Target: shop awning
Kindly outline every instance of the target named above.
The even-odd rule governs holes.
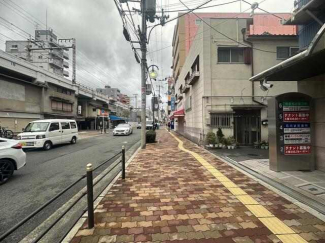
[[[184,109],[180,109],[180,110],[175,111],[170,118],[184,117],[185,115]]]
[[[125,118],[117,117],[119,116],[110,115],[109,117],[111,121],[115,121],[126,120]]]

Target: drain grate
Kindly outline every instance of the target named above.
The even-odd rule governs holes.
[[[312,184],[307,184],[309,185],[300,186],[299,188],[303,189],[303,190],[307,191],[312,194],[315,195],[324,194],[325,192],[325,190],[323,188],[316,186]]]

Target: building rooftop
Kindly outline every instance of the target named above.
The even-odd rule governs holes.
[[[292,14],[286,13],[280,13],[278,14],[273,14],[275,15],[267,14],[255,14],[253,17],[253,22],[254,23],[249,26],[249,35],[277,35],[296,36],[297,34],[297,26],[293,25],[294,26],[286,26],[282,25],[281,20],[281,18],[285,20],[290,18]]]

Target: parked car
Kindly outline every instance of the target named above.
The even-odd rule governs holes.
[[[141,129],[141,123],[138,123],[137,125],[137,129]]]
[[[127,123],[122,123],[124,124],[119,124],[118,127],[117,125],[113,131],[113,136],[118,135],[129,135],[133,133],[133,129],[131,125]]]
[[[47,120],[39,120],[31,122],[27,125],[25,129],[23,129],[23,133],[18,134],[17,138],[20,142],[24,148],[44,148],[44,150],[50,150],[53,145],[68,143],[75,144],[78,138],[78,130],[77,125],[75,120],[53,119]]]
[[[22,145],[15,140],[6,139],[4,138],[0,138],[0,185],[6,183],[12,176],[15,170],[17,170],[25,166],[26,162],[26,155],[24,151],[22,149]]]
[[[153,130],[153,121],[148,120],[147,122],[146,120],[146,130]]]

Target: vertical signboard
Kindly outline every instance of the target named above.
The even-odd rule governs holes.
[[[175,111],[175,96],[171,96],[171,111]]]
[[[306,95],[298,93],[286,93],[288,94],[283,94],[271,99],[269,107],[270,127],[269,125],[270,148],[270,168],[277,171],[288,170],[314,170],[314,162],[312,144],[312,98]]]

